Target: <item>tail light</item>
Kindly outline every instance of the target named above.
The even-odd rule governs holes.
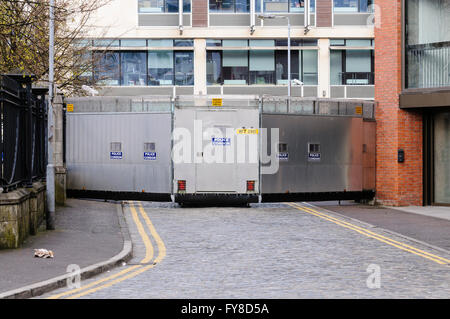
[[[184,180],[178,180],[178,189],[179,193],[181,191],[186,191],[186,181]]]
[[[255,191],[255,181],[247,181],[247,190],[248,192],[252,192]]]

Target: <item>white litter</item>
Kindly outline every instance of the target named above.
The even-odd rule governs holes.
[[[34,249],[34,257],[43,258],[53,258],[54,256],[53,252],[51,250],[43,249]]]

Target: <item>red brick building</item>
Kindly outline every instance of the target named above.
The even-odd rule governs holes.
[[[449,68],[450,56],[450,0],[379,0],[375,2],[378,20],[375,29],[375,99],[378,103],[376,115],[377,123],[377,200],[384,204],[397,206],[410,205],[450,204],[450,72]]]

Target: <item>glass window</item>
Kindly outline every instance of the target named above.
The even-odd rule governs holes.
[[[169,85],[173,85],[174,74],[173,71],[174,66],[173,59],[173,51],[149,51],[148,56],[148,84],[151,86]]]
[[[207,54],[207,83],[208,85],[217,84],[222,84],[223,81],[222,76],[222,67],[221,63],[222,59],[222,55],[221,52],[215,51],[208,51]]]
[[[246,40],[223,40],[222,43],[223,47],[247,47],[248,45],[248,41]]]
[[[437,1],[427,0],[407,0],[406,3],[406,64],[406,88],[427,88],[450,87],[450,74],[449,70],[450,58],[450,0],[441,0]]]
[[[248,84],[248,51],[244,50],[238,50],[234,51],[230,50],[231,51],[223,51],[223,69],[222,69],[224,80],[224,84]]]
[[[342,51],[334,50],[333,49],[330,53],[330,66],[331,80],[330,78],[331,85],[342,85],[342,54],[343,56]]]
[[[275,43],[275,41],[273,40],[249,40],[249,46],[252,47],[274,47]]]
[[[276,52],[275,66],[276,74],[276,84],[281,85],[288,85],[288,57],[287,50],[280,50]],[[299,50],[291,50],[291,80],[297,79],[301,80],[301,74],[299,74],[299,59]]]
[[[91,84],[92,80],[93,73],[92,70],[92,65],[93,59],[92,52],[88,51],[87,52],[83,50],[83,51],[75,54],[74,68],[79,72],[79,74],[78,78],[82,81]]]
[[[287,0],[264,0],[264,12],[288,12],[289,10],[289,1]]]
[[[250,84],[275,84],[275,67],[274,50],[254,50],[250,52],[249,60],[250,64],[249,66],[250,76]]]
[[[138,0],[138,9],[139,13],[152,13],[165,12],[174,13],[179,11],[179,5],[178,0]],[[189,13],[191,10],[191,5],[190,0],[183,0],[183,12]]]
[[[194,85],[194,69],[193,52],[185,52],[179,51],[175,53],[175,85]]]
[[[121,41],[120,45],[122,46],[120,47],[146,47],[147,45],[146,40],[144,39],[122,39],[124,40],[119,40]]]
[[[304,12],[305,4],[305,0],[287,0],[283,1],[279,0],[255,0],[255,11],[258,13],[262,12],[260,7],[264,7],[265,12]],[[310,12],[315,12],[315,0],[310,0]],[[278,2],[278,4],[270,4],[274,2]]]
[[[221,47],[222,45],[222,40],[214,39],[207,39],[206,42],[206,46],[209,47],[213,46],[217,47]]]
[[[93,46],[98,47],[119,47],[119,40],[107,39],[98,39],[93,41]]]
[[[184,39],[182,40],[174,40],[174,46],[177,47],[193,47],[194,45],[194,41],[192,40],[188,40]]]
[[[250,1],[246,0],[235,0],[235,8],[236,12],[249,12],[250,6]]]
[[[304,50],[300,53],[302,53],[302,62],[300,65],[302,66],[301,71],[302,69],[302,82],[306,85],[317,85],[318,81],[318,52],[315,50]]]
[[[370,8],[369,6],[373,4],[373,0],[334,0],[334,12],[368,12]]]
[[[304,4],[305,6],[304,0],[291,0],[290,3],[290,12],[304,12]]]
[[[121,52],[121,69],[122,79],[121,84],[125,86],[134,86],[138,85],[142,86],[146,85],[146,52],[135,51],[133,52]]]
[[[165,0],[165,12],[178,12],[178,0]]]
[[[209,0],[209,8],[210,12],[223,12],[221,13],[228,12],[249,12],[250,5],[250,1],[248,0]]]
[[[147,13],[164,12],[165,9],[164,0],[139,0],[138,3],[138,7],[139,13]]]
[[[371,47],[372,45],[372,40],[370,39],[349,39],[344,41],[347,47]]]
[[[191,1],[189,0],[183,0],[183,12],[190,13],[191,11]]]
[[[332,50],[330,58],[330,72],[331,78],[330,80],[332,85],[374,85],[373,62],[373,50]]]
[[[96,52],[93,54],[94,60],[94,77],[95,83],[102,85],[115,86],[120,84],[120,68],[119,53],[115,52]]]
[[[156,40],[151,39],[153,40],[148,40],[148,47],[172,47],[173,45],[173,40],[171,39],[154,39]]]

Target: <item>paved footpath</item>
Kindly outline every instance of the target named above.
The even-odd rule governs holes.
[[[123,239],[119,223],[116,204],[89,200],[68,199],[65,207],[57,207],[56,222],[56,231],[41,231],[35,236],[29,236],[20,249],[0,250],[0,294],[8,291],[63,275],[67,274],[67,267],[72,264],[76,264],[83,268],[107,260],[120,252],[123,246]],[[54,254],[54,258],[43,259],[34,257],[34,249],[41,248],[52,250]]]
[[[60,289],[41,297],[46,298],[448,298],[450,294],[450,255],[445,253],[367,225],[306,204],[256,204],[249,208],[178,208],[173,205],[142,202],[129,202],[124,209],[134,246],[134,257],[129,264],[81,283],[81,287],[76,289]]]
[[[404,208],[401,207],[393,209],[380,206],[374,206],[359,204],[349,201],[343,201],[340,206],[337,202],[318,202],[313,204],[325,209],[377,226],[427,243],[446,250],[450,252],[450,207],[414,207],[414,210],[408,207]],[[437,211],[440,213],[431,215],[429,211]],[[406,211],[409,209],[414,211],[414,213]],[[435,216],[441,216],[437,219]]]

